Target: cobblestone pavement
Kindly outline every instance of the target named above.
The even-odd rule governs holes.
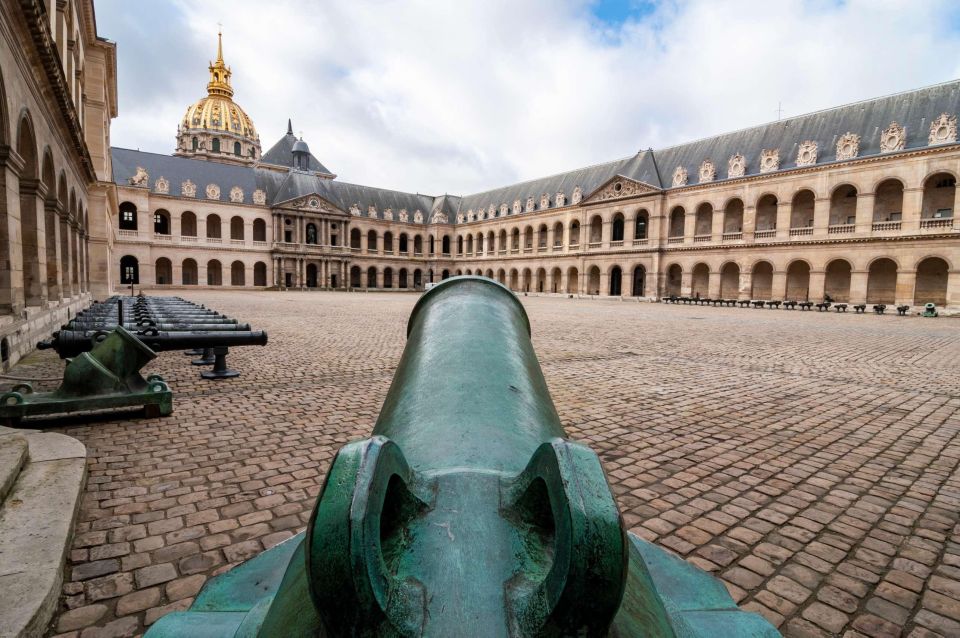
[[[557,298],[525,298],[538,354],[568,435],[592,446],[602,457],[630,529],[721,577],[742,607],[762,613],[787,636],[960,636],[960,324],[957,320],[752,309],[729,309]],[[66,575],[61,610],[53,632],[75,637],[135,635],[168,611],[187,608],[205,580],[302,530],[332,456],[344,442],[370,433],[403,347],[405,322],[416,296],[400,294],[185,292],[186,296],[270,331],[269,347],[237,349],[230,361],[244,376],[227,382],[202,382],[181,353],[165,353],[149,368],[163,374],[175,389],[175,414],[159,421],[132,417],[56,426],[88,445],[89,479]],[[60,362],[43,352],[18,370],[55,374]]]

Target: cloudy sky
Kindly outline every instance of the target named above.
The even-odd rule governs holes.
[[[466,194],[679,143],[776,119],[780,106],[785,117],[960,77],[960,4],[953,0],[770,0],[725,2],[720,0],[478,0],[340,1],[233,0],[229,2],[96,0],[99,34],[118,43],[120,115],[112,128],[113,145],[164,153],[173,151],[176,127],[187,105],[205,95],[208,62],[215,57],[217,25],[222,22],[225,60],[232,68],[236,100],[256,122],[264,151],[284,133],[289,116],[316,156],[342,180],[414,192]]]

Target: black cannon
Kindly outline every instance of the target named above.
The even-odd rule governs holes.
[[[155,352],[205,348],[228,347],[256,345],[267,345],[267,333],[263,331],[212,331],[174,332],[162,331],[151,328],[134,334],[141,342]],[[55,349],[61,358],[68,358],[90,350],[109,335],[109,331],[72,331],[62,330],[54,333],[52,338],[37,344],[38,349]]]

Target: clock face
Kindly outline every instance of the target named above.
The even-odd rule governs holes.
[[[319,206],[319,200],[315,198],[311,198],[308,202],[308,205],[312,208],[318,208]]]

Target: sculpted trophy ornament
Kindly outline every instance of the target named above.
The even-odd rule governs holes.
[[[579,204],[582,199],[583,194],[582,193],[582,189],[580,186],[576,186],[573,192],[572,199],[572,204]]]
[[[673,173],[672,182],[673,187],[686,186],[688,182],[688,174],[685,168],[681,166],[677,166]]]
[[[545,209],[549,208],[550,204],[549,195],[546,193],[542,193],[540,200],[540,205],[541,209]]]
[[[858,156],[859,152],[860,136],[851,132],[847,132],[838,140],[836,148],[836,159],[839,161],[852,159]]]
[[[438,210],[433,213],[433,215],[431,219],[431,223],[437,224],[438,223],[448,223],[448,216],[440,210]]]
[[[557,191],[555,198],[555,202],[556,206],[560,207],[566,205],[566,195],[561,191]]]
[[[502,203],[500,207],[500,216],[507,216],[509,211],[509,207],[506,203]]]
[[[260,189],[256,189],[253,193],[252,198],[254,204],[259,205],[265,205],[266,201],[266,194],[264,190]]]
[[[780,165],[779,148],[774,149],[764,149],[761,151],[760,166],[760,172],[765,173],[778,170]]]
[[[155,181],[154,188],[155,192],[159,194],[169,194],[169,181],[162,176]]]
[[[799,145],[796,162],[796,166],[808,166],[816,164],[818,150],[816,142],[808,140],[803,142]]]
[[[401,209],[399,213],[399,221],[401,222],[405,222],[405,223],[409,221],[409,217],[408,213],[406,209]]]
[[[206,186],[205,193],[208,199],[216,200],[220,200],[220,187],[216,184],[211,183]]]
[[[473,222],[475,219],[475,215],[473,209],[469,209],[467,213],[467,222]]]
[[[464,223],[464,217],[463,213],[458,213],[456,219],[456,223],[460,224]]]
[[[931,123],[929,139],[929,144],[939,144],[957,142],[957,117],[943,113]]]
[[[514,201],[513,206],[513,214],[519,214],[521,211],[521,201],[518,199]]]
[[[885,130],[881,132],[880,145],[880,149],[882,153],[893,152],[903,150],[905,143],[905,128],[897,123],[896,121],[892,121],[890,125]]]
[[[383,212],[383,219],[385,220],[392,221],[393,219],[393,212],[391,207],[387,207]]]
[[[738,153],[731,157],[728,162],[728,178],[735,178],[744,177],[746,164],[744,155]]]
[[[377,218],[377,211],[375,206],[373,205],[369,205],[368,207],[367,216],[370,218]]]
[[[350,205],[349,210],[350,215],[355,216],[360,216],[361,214],[360,208],[358,204],[354,204]]]
[[[699,171],[699,182],[701,183],[714,181],[716,174],[716,169],[713,163],[710,159],[705,159],[701,165]]]
[[[531,196],[527,198],[525,211],[528,212],[533,212],[534,210],[534,198]]]
[[[196,196],[196,186],[191,180],[187,179],[181,183],[181,192],[184,197],[188,197],[192,198]]]
[[[230,191],[230,201],[234,203],[242,203],[244,200],[244,193],[242,189],[238,186],[234,186]]]
[[[414,216],[414,222],[422,224],[424,220],[423,215],[423,214],[419,209],[415,211]]]
[[[129,179],[129,183],[133,186],[146,187],[148,186],[149,175],[145,168],[137,165],[136,170],[136,174]]]
[[[487,218],[494,218],[496,215],[496,210],[494,205],[490,204],[487,211]]]

